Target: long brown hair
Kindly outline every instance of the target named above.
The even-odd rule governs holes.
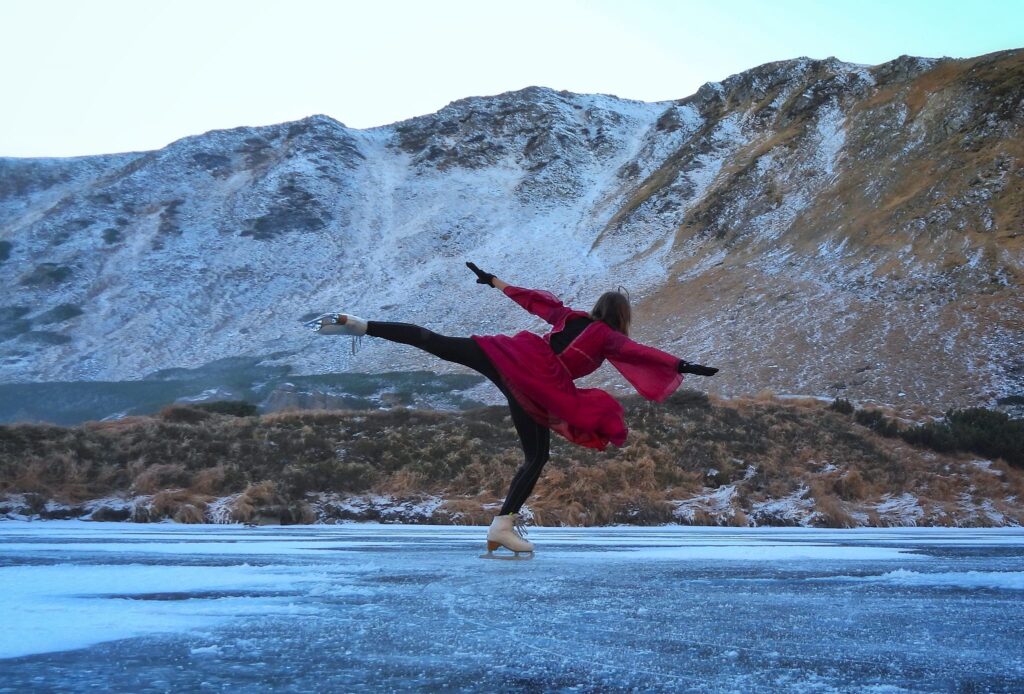
[[[628,335],[631,321],[631,309],[628,296],[618,291],[609,291],[600,296],[590,313],[592,319],[602,321],[618,332]]]

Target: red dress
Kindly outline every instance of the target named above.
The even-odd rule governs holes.
[[[589,315],[584,312],[565,307],[559,299],[548,292],[507,286],[503,292],[528,311],[551,324],[553,329],[543,337],[526,330],[515,335],[473,336],[502,377],[515,399],[534,420],[577,444],[601,450],[610,442],[617,446],[623,446],[628,432],[622,407],[614,397],[599,389],[578,389],[573,380],[594,372],[606,359],[646,398],[661,402],[677,389],[684,378],[677,371],[679,358],[631,340],[601,321],[593,321],[557,356],[549,344],[552,335],[561,331],[569,319]]]

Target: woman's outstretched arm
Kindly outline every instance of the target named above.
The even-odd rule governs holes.
[[[603,352],[608,361],[636,388],[637,392],[647,399],[661,402],[677,389],[684,379],[678,369],[681,359],[661,350],[633,341],[625,335],[609,328],[605,331],[606,335]]]
[[[531,314],[539,317],[551,325],[556,325],[574,313],[573,309],[565,306],[560,299],[549,292],[542,290],[532,290],[507,284],[495,278],[495,285],[506,295]]]
[[[466,266],[477,275],[477,283],[483,284],[497,288],[501,291],[504,291],[504,288],[509,285],[499,279],[494,275],[483,271],[472,262],[466,262]]]
[[[499,279],[495,275],[483,271],[471,262],[466,262],[467,267],[477,275],[477,283],[482,284],[496,288],[531,313],[543,319],[554,326],[568,315],[573,313],[572,309],[565,307],[561,301],[551,293],[540,290],[531,290],[511,285]]]
[[[624,335],[609,329],[604,346],[604,353],[609,362],[647,399],[662,401],[678,387],[682,380],[682,373],[690,373],[705,376],[713,376],[719,369],[688,362],[661,350],[635,342]]]

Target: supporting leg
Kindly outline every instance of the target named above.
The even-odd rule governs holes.
[[[514,399],[510,398],[509,403],[513,421],[523,447],[525,460],[514,476],[508,493],[499,515],[518,513],[520,509],[532,492],[549,457],[550,437],[550,430],[532,419]]]
[[[474,369],[492,381],[507,396],[512,417],[525,454],[525,461],[515,475],[500,514],[495,518],[488,535],[489,554],[498,545],[503,545],[516,552],[532,552],[533,547],[513,526],[519,510],[531,493],[549,457],[550,430],[532,419],[510,393],[496,369],[476,342],[470,338],[460,338],[444,336],[413,324],[375,321],[368,321],[366,334],[417,347],[442,359]]]

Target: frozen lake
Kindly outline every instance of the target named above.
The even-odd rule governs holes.
[[[1024,691],[1024,530],[876,529],[846,530],[686,528],[531,529],[538,555],[530,561],[482,561],[484,528],[378,525],[262,527],[0,522],[0,691],[364,691],[419,689],[454,691],[606,691],[610,690],[735,691]]]

